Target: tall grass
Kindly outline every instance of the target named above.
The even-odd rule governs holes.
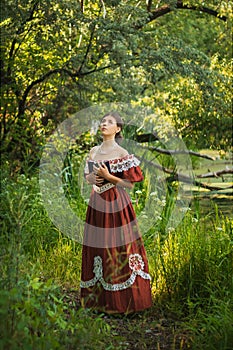
[[[219,211],[215,207],[215,217],[212,217],[212,225],[207,224],[205,220],[197,219],[199,213],[188,213],[179,227],[164,238],[161,244],[161,236],[158,234],[154,240],[148,247],[154,283],[153,287],[156,301],[160,304],[164,305],[184,321],[186,328],[192,331],[193,345],[192,349],[212,349],[210,350],[230,349],[232,344],[233,336],[233,235],[232,231],[233,223],[229,218],[223,216],[219,217]]]
[[[118,338],[113,330],[101,315],[94,317],[90,311],[81,309],[78,301],[81,258],[81,246],[60,233],[52,223],[44,210],[39,191],[37,176],[29,178],[22,174],[13,180],[8,176],[2,180],[1,209],[2,222],[0,247],[1,251],[0,271],[1,275],[0,314],[1,319],[0,334],[0,347],[10,349],[125,349],[124,344],[126,336]],[[180,226],[165,236],[155,228],[148,237],[144,237],[150,265],[150,272],[153,278],[154,309],[163,310],[164,314],[173,315],[180,321],[180,329],[189,334],[189,346],[193,349],[228,350],[233,342],[233,248],[232,220],[220,214],[218,208],[213,208],[211,220],[201,217],[197,206],[196,212],[189,211]]]
[[[94,318],[86,310],[82,310],[76,302],[78,300],[81,259],[81,246],[63,235],[53,226],[44,209],[41,200],[36,176],[29,179],[21,175],[14,179],[6,178],[2,180],[1,209],[2,222],[1,233],[1,257],[0,272],[1,276],[0,305],[0,316],[1,320],[0,331],[0,348],[5,349],[93,349],[105,349],[105,340],[110,332],[109,326],[99,317]],[[70,292],[66,293],[67,289],[73,292],[74,298],[70,297]]]

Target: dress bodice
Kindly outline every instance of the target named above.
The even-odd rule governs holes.
[[[131,182],[139,182],[143,180],[143,175],[140,167],[139,166],[140,162],[139,159],[134,156],[134,154],[130,154],[121,158],[117,158],[108,160],[87,160],[85,168],[85,176],[93,171],[93,167],[94,165],[98,167],[99,165],[104,163],[107,167],[110,173],[117,177],[127,180]],[[105,190],[114,186],[115,185],[109,186],[109,182],[105,181],[103,184],[105,187],[102,189]],[[97,187],[94,184],[95,188]]]
[[[93,167],[94,165],[98,167],[99,165],[104,163],[108,168],[109,172],[113,174],[119,173],[123,173],[124,171],[128,171],[132,168],[138,167],[140,163],[140,161],[133,155],[135,154],[129,154],[125,156],[120,158],[116,158],[108,160],[88,160],[85,169],[85,173],[89,173],[93,171]]]

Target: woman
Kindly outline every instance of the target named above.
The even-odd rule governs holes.
[[[91,149],[85,170],[86,181],[93,186],[86,216],[86,222],[84,232],[84,241],[82,255],[81,300],[84,307],[90,308],[109,313],[131,313],[148,308],[152,305],[150,283],[150,276],[148,272],[148,264],[144,247],[138,228],[134,210],[128,194],[124,188],[132,188],[134,182],[142,182],[143,178],[138,159],[134,155],[130,154],[116,142],[120,138],[123,123],[118,113],[111,112],[103,117],[100,127],[104,143]]]

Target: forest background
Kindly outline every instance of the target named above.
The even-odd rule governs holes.
[[[1,2],[1,165],[2,169],[1,184],[1,292],[0,301],[1,329],[0,344],[3,349],[197,349],[229,349],[233,341],[233,285],[232,218],[230,212],[232,205],[231,185],[232,181],[232,101],[231,97],[232,67],[232,1],[130,1],[117,0],[79,1],[9,0]],[[158,119],[164,121],[162,130],[155,124],[151,137],[143,135],[143,124],[136,130],[126,129],[124,136],[137,141],[141,146],[154,148],[156,160],[168,171],[167,192],[161,217],[144,238],[153,279],[154,306],[149,312],[131,317],[111,318],[80,309],[79,292],[81,245],[68,238],[53,225],[44,208],[38,183],[39,164],[46,141],[59,124],[76,113],[90,106],[115,102],[130,103],[141,108],[150,108]],[[167,121],[179,132],[188,149],[200,155],[190,154],[195,178],[190,184],[195,186],[195,199],[180,225],[169,233],[164,230],[178,187],[176,170],[169,154],[160,153],[161,145],[155,135],[166,133]],[[69,176],[64,177],[67,197],[73,207],[81,216],[85,215],[86,203],[81,197],[76,178],[81,162],[91,147],[98,142],[98,136],[85,133],[77,141],[63,166]],[[148,182],[130,193],[136,211],[139,215],[150,193]],[[221,199],[226,205],[221,208]]]

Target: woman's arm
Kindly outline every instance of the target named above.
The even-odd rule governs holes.
[[[87,171],[84,175],[86,180],[88,184],[94,184],[98,186],[101,186],[104,181],[104,179],[97,175],[95,171],[95,174],[94,172],[88,173]],[[88,160],[92,160],[94,155],[96,152],[98,148],[98,146],[95,146],[90,150],[87,162],[88,162]],[[88,166],[87,167],[88,169]]]
[[[117,186],[125,187],[131,189],[133,188],[133,183],[130,182],[130,181],[119,178],[111,174],[110,173],[107,179],[107,180]]]
[[[106,179],[109,182],[117,186],[125,187],[131,189],[133,188],[133,183],[131,183],[131,182],[117,177],[109,173],[107,166],[103,163],[104,164],[100,164],[99,168],[98,168],[94,166],[94,172],[102,178]]]

